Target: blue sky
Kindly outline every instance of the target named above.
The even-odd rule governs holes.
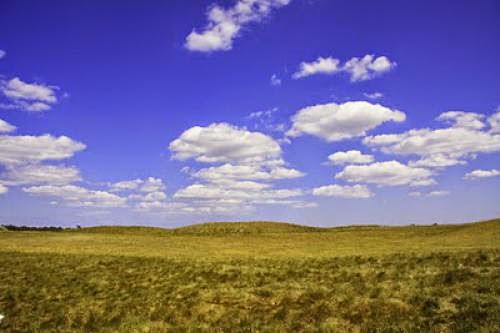
[[[134,224],[174,226],[203,221],[274,220],[321,226],[370,223],[388,224],[461,222],[500,216],[500,176],[500,4],[496,1],[421,1],[234,0],[228,1],[50,1],[40,2],[1,1],[0,10],[0,223],[55,225]]]

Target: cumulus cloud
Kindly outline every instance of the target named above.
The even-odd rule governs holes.
[[[224,205],[244,205],[251,207],[256,204],[288,204],[295,208],[305,208],[301,201],[293,200],[283,200],[292,197],[298,196],[303,194],[302,190],[298,189],[274,189],[271,182],[282,179],[289,179],[301,177],[305,174],[297,170],[275,165],[271,166],[253,165],[235,165],[227,163],[222,165],[207,168],[203,168],[197,171],[190,172],[191,176],[198,179],[202,183],[196,183],[179,190],[174,194],[173,198],[189,200],[195,205],[202,205],[206,207],[216,204],[220,204],[220,200],[224,200]]]
[[[192,158],[200,162],[212,163],[223,162],[236,162],[243,163],[262,162],[275,160],[280,157],[282,151],[280,145],[271,137],[259,132],[253,132],[224,123],[216,123],[206,127],[195,126],[182,133],[180,137],[171,142],[169,146],[174,159],[185,160]]]
[[[165,208],[166,206],[167,195],[164,191],[166,187],[162,179],[153,177],[148,177],[144,179],[127,180],[109,184],[108,185],[110,193],[127,193],[127,199],[139,210],[146,210],[161,207]],[[174,206],[168,205],[170,210]]]
[[[6,56],[6,52],[5,51],[0,49],[0,59],[4,58]]]
[[[496,134],[500,133],[500,111],[497,111],[497,112],[489,117],[488,116],[487,122],[489,123],[490,127],[490,132]],[[500,110],[500,107],[497,109]]]
[[[82,180],[78,169],[74,167],[70,167],[51,165],[40,165],[36,164],[34,165],[24,165],[11,167],[7,167],[7,171],[0,175],[0,182],[9,185],[42,184],[62,185]]]
[[[168,198],[164,192],[165,186],[162,179],[151,177],[108,184],[109,191],[88,188],[71,184],[82,180],[78,168],[59,165],[48,165],[43,162],[71,158],[76,152],[85,149],[85,145],[64,136],[56,137],[47,134],[40,136],[22,136],[0,135],[0,165],[3,166],[3,171],[0,175],[0,186],[7,191],[7,186],[14,186],[25,185],[23,191],[31,195],[50,198],[51,202],[61,203],[73,207],[91,207],[104,208],[127,207],[129,200],[137,205],[144,203],[162,203]],[[123,196],[115,192],[128,192],[129,196]]]
[[[303,173],[297,170],[288,168],[281,166],[271,166],[271,167],[255,165],[235,165],[228,163],[219,166],[204,168],[191,174],[192,176],[206,181],[215,182],[219,182],[227,180],[252,180],[269,181],[283,179],[289,179],[303,177]]]
[[[46,160],[61,160],[71,157],[77,152],[86,148],[85,144],[75,141],[68,137],[64,136],[55,137],[51,135],[47,134],[39,136],[16,136],[0,135],[0,164],[10,165],[21,164],[31,164],[40,162]]]
[[[41,186],[32,186],[23,188],[23,191],[32,195],[51,198],[59,200],[72,207],[93,207],[104,208],[125,207],[127,203],[127,199],[105,191],[93,190],[73,185],[65,185],[61,186],[51,185],[43,185]]]
[[[134,180],[130,180],[122,181],[110,184],[110,191],[114,192],[127,191],[134,190],[138,188],[144,181],[141,179],[136,179]]]
[[[381,186],[396,186],[400,185],[421,186],[433,185],[435,182],[432,178],[432,172],[427,169],[421,168],[410,167],[394,160],[392,161],[378,162],[367,165],[351,165],[347,166],[340,172],[335,175],[335,179],[341,179],[349,182],[360,183],[369,183]]]
[[[291,76],[295,79],[297,79],[317,74],[333,74],[338,72],[342,69],[339,65],[341,60],[335,58],[329,57],[326,58],[320,57],[316,61],[310,62],[302,62],[298,71]]]
[[[221,123],[203,127],[194,127],[187,130],[177,139],[171,142],[169,147],[173,154],[173,158],[181,160],[193,159],[199,162],[209,163],[217,165],[197,170],[185,169],[190,176],[197,179],[196,183],[180,189],[173,196],[174,200],[187,201],[194,206],[206,208],[223,204],[229,212],[229,205],[251,208],[258,204],[287,204],[293,207],[305,207],[302,201],[288,198],[304,195],[301,189],[277,189],[270,183],[277,180],[303,177],[303,172],[287,167],[285,162],[282,158],[282,151],[280,145],[271,137],[261,133],[252,131],[227,124]],[[252,113],[248,118],[253,119],[269,118],[275,109]]]
[[[359,185],[347,186],[349,185],[343,186],[335,184],[332,185],[328,185],[315,188],[312,190],[312,194],[316,196],[329,196],[345,198],[369,198],[373,196],[373,193],[369,189],[369,188],[364,185]]]
[[[111,192],[121,192],[130,191],[144,193],[151,193],[163,191],[166,187],[162,179],[153,177],[149,177],[144,179],[138,179],[122,181],[110,184],[109,183],[109,187]]]
[[[331,57],[318,57],[318,59],[312,62],[302,62],[298,71],[291,76],[295,79],[298,79],[317,74],[325,74],[330,75],[344,72],[349,74],[351,82],[363,81],[372,79],[384,73],[389,71],[395,67],[396,63],[391,61],[388,57],[384,56],[375,57],[373,54],[368,54],[361,58],[354,57],[348,60],[342,65],[339,59]]]
[[[1,184],[0,185],[0,195],[3,194],[7,193],[8,191],[8,189],[5,185]]]
[[[204,52],[225,51],[231,49],[235,38],[238,37],[243,27],[252,22],[259,22],[270,14],[272,10],[289,4],[290,0],[237,0],[233,7],[225,9],[217,5],[212,5],[207,13],[208,24],[199,32],[195,29],[186,37],[185,46],[190,51]]]
[[[35,112],[50,110],[53,104],[57,103],[56,91],[58,88],[56,87],[38,83],[29,83],[22,81],[20,78],[16,77],[7,81],[0,81],[0,90],[10,102],[9,104],[0,104],[0,107],[6,109],[18,109]]]
[[[373,155],[363,154],[360,151],[354,150],[353,150],[343,152],[341,151],[332,154],[328,156],[329,162],[335,165],[352,164],[366,164],[370,163],[374,161]]]
[[[58,187],[82,180],[79,170],[75,167],[70,167],[62,165],[47,165],[43,162],[63,160],[71,157],[77,152],[87,148],[84,144],[73,140],[65,136],[55,137],[48,134],[39,136],[19,135],[12,135],[4,134],[0,136],[0,165],[2,168],[0,175],[0,185],[4,186],[35,185],[53,186]],[[3,132],[11,132],[16,128],[11,125],[6,123],[0,123],[3,128]]]
[[[247,182],[248,185],[241,188],[237,182],[232,182],[229,187],[226,185],[222,186],[215,184],[193,184],[179,190],[174,194],[174,198],[207,200],[206,199],[214,200],[227,199],[242,200],[250,202],[257,202],[268,199],[283,199],[303,195],[303,192],[299,189],[266,189],[259,186],[250,186],[252,183]]]
[[[473,180],[483,178],[488,178],[493,177],[500,176],[500,170],[495,169],[487,170],[476,169],[468,173],[464,176],[464,179]]]
[[[437,197],[449,195],[450,193],[449,191],[439,190],[435,191],[432,191],[427,194],[427,196],[432,197]]]
[[[368,54],[361,58],[354,57],[347,61],[344,66],[343,70],[349,73],[351,82],[363,81],[372,79],[384,73],[389,71],[395,67],[396,63],[391,61],[386,56],[382,56],[376,57],[374,55]]]
[[[433,154],[425,157],[418,160],[413,160],[408,163],[409,166],[414,167],[440,168],[443,168],[455,165],[462,164],[466,162],[445,154],[436,153],[438,154]]]
[[[472,158],[479,153],[491,153],[500,151],[500,136],[490,131],[481,130],[483,127],[480,122],[481,117],[476,114],[466,115],[459,113],[451,114],[447,112],[437,118],[442,121],[451,122],[451,127],[435,129],[414,129],[398,134],[386,134],[366,137],[363,141],[368,146],[378,149],[387,154],[408,155],[415,155],[420,157],[420,160],[409,162],[413,166],[444,167],[464,163],[463,159]],[[466,124],[464,119],[468,119],[470,123]]]
[[[140,186],[139,191],[145,193],[149,193],[161,191],[165,189],[165,185],[161,179],[152,177],[149,177],[144,180],[142,185]]]
[[[290,137],[297,137],[303,134],[310,134],[324,139],[329,142],[332,142],[366,135],[366,132],[388,121],[402,122],[406,119],[406,115],[400,111],[383,106],[379,104],[374,104],[364,101],[353,101],[340,104],[333,103],[316,105],[307,107],[300,110],[292,117],[292,128],[285,134]]]
[[[0,120],[0,133],[8,133],[12,132],[16,130],[16,127],[12,125],[1,119]]]
[[[225,164],[220,166],[205,168],[193,173],[192,176],[202,181],[178,190],[172,197],[177,200],[187,200],[195,206],[200,206],[209,207],[213,205],[220,205],[222,200],[225,207],[232,205],[239,206],[245,206],[253,209],[253,206],[259,204],[284,204],[296,208],[307,208],[302,200],[291,199],[305,194],[301,189],[274,189],[271,181],[288,178],[294,178],[304,176],[299,171],[278,166],[267,169],[257,165],[239,165]]]
[[[184,202],[167,202],[163,201],[147,202],[141,202],[136,206],[136,210],[142,212],[171,215],[182,215],[186,214],[191,215],[202,215],[204,216],[214,214],[220,215],[250,213],[254,208],[236,200],[215,200],[217,201],[191,202],[188,203]]]
[[[483,120],[486,117],[482,114],[474,113],[473,112],[455,111],[450,111],[442,113],[438,116],[437,120],[450,124],[454,127],[458,127],[471,129],[475,129],[479,130],[485,127]]]
[[[156,191],[154,192],[150,192],[146,194],[142,200],[142,201],[149,202],[159,202],[164,200],[168,198],[164,192]]]

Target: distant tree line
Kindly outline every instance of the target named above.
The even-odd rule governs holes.
[[[11,225],[0,225],[0,229],[5,229],[9,231],[61,231],[74,229],[75,228],[70,227],[52,226],[29,226],[21,225],[23,226]],[[81,228],[78,224],[75,229],[80,229]]]

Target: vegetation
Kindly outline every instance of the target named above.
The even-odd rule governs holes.
[[[58,231],[69,230],[59,226],[57,227],[53,226],[41,227],[26,226],[6,225],[0,225],[0,231]]]
[[[488,222],[447,226],[315,228],[273,223],[205,224],[176,229],[105,227],[58,231],[8,231],[0,233],[0,313],[6,317],[0,322],[0,331],[13,332],[148,332],[193,331],[392,332],[500,332],[500,219]]]

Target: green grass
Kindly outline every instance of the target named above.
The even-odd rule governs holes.
[[[500,219],[486,222],[446,226],[310,228],[289,224],[257,222],[251,223],[211,223],[175,229],[132,227],[100,227],[58,232],[0,232],[0,311],[5,317],[0,324],[0,332],[112,332],[245,331],[276,332],[500,332]]]

